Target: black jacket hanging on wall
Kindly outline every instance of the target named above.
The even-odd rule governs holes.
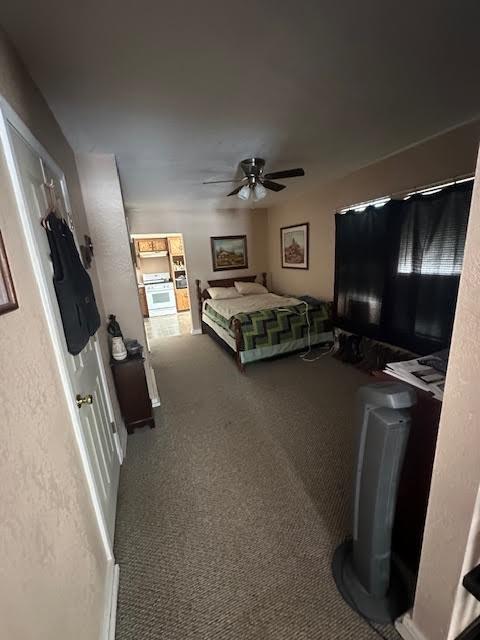
[[[94,335],[100,325],[100,319],[90,278],[83,266],[75,244],[73,236],[68,226],[63,219],[57,218],[53,212],[47,217],[45,226],[49,243],[54,272],[53,280],[61,315],[68,351],[74,355],[78,354],[86,345],[90,337]]]

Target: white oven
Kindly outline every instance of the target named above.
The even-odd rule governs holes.
[[[144,274],[144,280],[147,303],[150,317],[173,314],[177,311],[176,306],[175,295],[173,282],[169,280],[169,274],[159,273],[161,274]]]

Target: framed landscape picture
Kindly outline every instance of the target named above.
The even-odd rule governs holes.
[[[281,236],[281,259],[283,268],[302,269],[308,269],[309,251],[309,223],[304,223],[280,228]]]
[[[18,305],[12,278],[9,266],[1,232],[0,233],[0,314],[3,314],[18,308]]]
[[[238,236],[233,236],[211,237],[211,244],[213,271],[229,270],[236,269],[244,269],[248,268],[247,242],[246,235],[240,235]]]

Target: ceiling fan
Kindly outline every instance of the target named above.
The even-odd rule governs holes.
[[[305,173],[303,168],[298,168],[287,170],[268,173],[264,174],[265,160],[261,158],[248,158],[241,161],[240,166],[245,174],[244,178],[237,180],[223,180],[202,182],[205,184],[215,184],[224,183],[241,182],[242,184],[226,195],[231,196],[238,195],[242,200],[247,200],[252,196],[255,201],[260,200],[267,195],[267,189],[276,192],[283,190],[286,186],[273,180],[304,176]]]

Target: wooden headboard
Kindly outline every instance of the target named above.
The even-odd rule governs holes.
[[[212,280],[207,281],[208,283],[208,287],[233,287],[235,281],[246,282],[255,282],[257,278],[256,274],[251,276],[243,276]],[[211,298],[206,288],[202,290],[200,279],[195,279],[196,286],[197,298],[200,320],[202,319],[203,301]],[[267,281],[267,273],[263,271],[260,275],[263,286],[266,287]]]

